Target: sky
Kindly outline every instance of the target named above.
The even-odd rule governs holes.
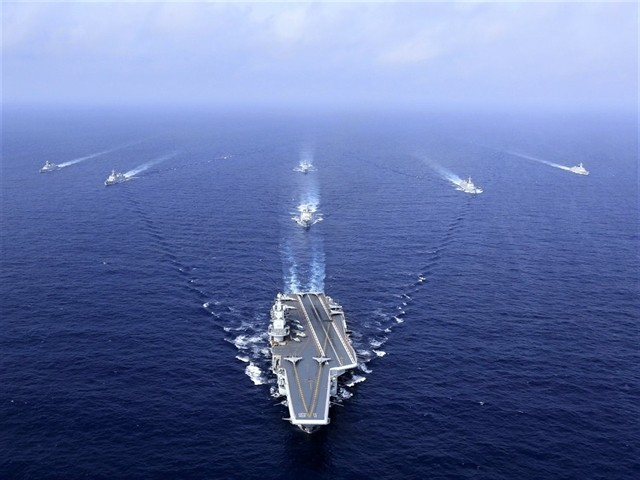
[[[54,2],[41,1],[2,2],[2,83],[4,104],[135,105],[149,104],[267,106],[349,107],[497,106],[638,107],[638,5],[634,2],[323,2],[185,2],[117,1]]]

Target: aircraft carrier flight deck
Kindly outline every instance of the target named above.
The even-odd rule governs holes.
[[[337,395],[337,378],[345,371],[357,365],[356,354],[351,344],[342,307],[323,293],[313,292],[278,294],[271,310],[271,321],[269,328],[272,356],[272,370],[277,376],[279,393],[286,396],[290,415],[287,420],[309,433],[321,426],[329,423],[329,413],[330,397]]]

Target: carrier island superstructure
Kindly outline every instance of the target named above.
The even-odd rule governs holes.
[[[315,292],[278,294],[271,310],[271,322],[268,329],[272,355],[272,371],[277,375],[277,387],[280,395],[286,395],[289,412],[289,421],[308,433],[330,422],[329,415],[330,398],[337,394],[337,380],[341,374],[357,365],[356,355],[350,340],[342,307],[323,293]]]

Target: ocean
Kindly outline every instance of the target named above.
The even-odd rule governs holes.
[[[328,113],[34,108],[3,111],[2,140],[0,399],[0,479],[226,478],[261,479],[417,478],[424,479],[640,479],[639,230],[637,113],[479,112],[406,112]],[[266,334],[270,307],[278,291],[323,290],[343,306],[360,366],[343,377],[329,425],[309,436],[283,420],[289,412],[275,393]],[[314,203],[324,220],[305,231],[291,219],[301,203]],[[470,176],[483,193],[474,196],[457,190],[453,180]],[[112,170],[129,174],[126,182],[106,187],[103,182]],[[573,166],[583,162],[591,175],[577,175],[552,165]],[[310,159],[316,170],[304,175],[293,170],[302,159]],[[38,173],[45,161],[67,165],[55,172]]]

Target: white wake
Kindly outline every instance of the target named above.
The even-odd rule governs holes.
[[[64,168],[87,160],[104,155],[135,144],[140,142],[131,142],[126,144],[117,146],[113,148],[94,153],[86,156],[81,157],[65,162],[58,164],[58,168]]]
[[[175,156],[178,152],[173,152],[173,153],[162,156],[142,164],[129,171],[124,173],[124,176],[128,179],[145,171],[154,166]]]

